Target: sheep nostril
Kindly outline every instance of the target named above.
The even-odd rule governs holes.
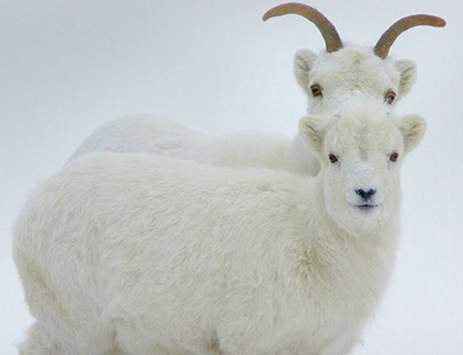
[[[366,191],[363,189],[357,189],[359,190],[355,190],[356,194],[360,196],[364,199],[366,200],[368,199],[376,193],[376,190],[374,189],[370,189],[367,191]]]

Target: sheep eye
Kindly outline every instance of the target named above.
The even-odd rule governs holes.
[[[330,163],[335,163],[339,160],[338,159],[334,154],[329,154],[329,160],[332,162]]]
[[[391,153],[390,159],[391,161],[396,162],[399,156],[399,153],[393,153],[392,155]]]
[[[392,104],[394,102],[396,95],[394,92],[390,91],[385,95],[385,101],[390,104]]]
[[[312,94],[314,97],[321,96],[322,92],[320,86],[317,84],[315,84],[310,87]]]

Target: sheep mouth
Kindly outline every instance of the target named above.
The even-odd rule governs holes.
[[[360,212],[367,213],[368,213],[379,208],[382,205],[380,204],[364,203],[366,204],[351,204],[351,208]]]
[[[371,204],[365,204],[361,205],[356,205],[354,206],[361,210],[369,210],[374,208],[379,207],[379,205]]]
[[[376,221],[382,211],[382,203],[377,204],[367,203],[363,204],[350,204],[349,209],[350,212],[353,217],[364,222],[369,221]]]

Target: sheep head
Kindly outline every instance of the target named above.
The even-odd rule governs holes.
[[[416,79],[416,64],[409,60],[392,60],[388,55],[390,47],[401,33],[415,26],[426,25],[441,27],[445,25],[445,21],[438,17],[427,15],[415,15],[406,17],[393,24],[381,37],[374,48],[350,45],[345,45],[342,41],[334,26],[318,11],[310,6],[294,3],[289,3],[277,6],[268,11],[263,17],[264,22],[270,18],[287,14],[297,14],[306,18],[317,26],[325,39],[326,50],[318,55],[309,50],[301,50],[296,53],[294,61],[294,68],[297,81],[308,95],[311,112],[316,113],[323,113],[353,96],[360,94],[369,98],[378,99],[392,105],[410,91]]]
[[[301,119],[299,126],[300,132],[309,150],[318,158],[321,168],[319,175],[327,211],[337,224],[350,232],[380,225],[385,225],[398,215],[400,192],[399,170],[403,157],[418,145],[426,131],[426,122],[420,116],[414,115],[395,117],[385,107],[369,104],[341,109],[339,114],[330,117],[316,116],[308,116]]]

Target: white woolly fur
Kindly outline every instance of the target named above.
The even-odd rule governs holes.
[[[156,154],[88,154],[70,163],[60,172],[42,184],[30,198],[15,225],[14,258],[22,280],[28,305],[37,322],[28,330],[28,338],[20,347],[20,355],[58,354],[63,355],[229,354],[250,355],[270,354],[331,355],[347,354],[357,342],[365,323],[377,307],[393,268],[398,236],[399,173],[402,157],[417,145],[425,131],[425,121],[417,115],[391,119],[385,110],[355,108],[334,117],[307,116],[300,120],[300,135],[322,168],[317,177],[307,177],[282,171],[215,167]],[[377,189],[373,197],[352,199],[352,191]],[[358,168],[366,172],[361,178],[354,177]],[[393,154],[400,154],[398,161],[392,161]],[[331,162],[332,153],[339,161]]]
[[[73,155],[70,160],[91,152],[111,151],[118,152],[140,152],[161,154],[190,159],[195,161],[219,166],[252,167],[262,167],[287,170],[295,173],[316,175],[320,168],[314,156],[308,151],[298,134],[292,141],[271,135],[251,134],[237,134],[214,138],[185,127],[172,121],[155,116],[144,116],[128,116],[111,121],[102,126],[86,139]],[[343,48],[333,53],[322,52],[318,55],[309,50],[301,50],[296,53],[294,60],[294,70],[297,81],[307,94],[309,103],[308,114],[334,115],[343,107],[352,107],[364,102],[393,110],[396,102],[410,91],[416,79],[416,66],[411,60],[393,60],[390,56],[383,59],[376,56],[370,47],[345,44]],[[397,94],[396,99],[392,104],[385,103],[385,96],[390,90]],[[314,83],[320,86],[322,95],[314,97],[310,88]]]

